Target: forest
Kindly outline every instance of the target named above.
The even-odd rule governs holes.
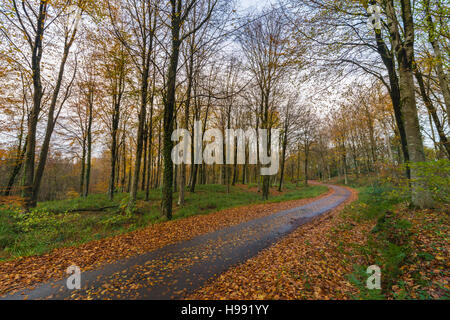
[[[36,284],[63,279],[70,264],[88,273],[114,263],[119,259],[130,259],[130,269],[144,264],[135,257],[170,256],[169,245],[191,246],[187,241],[203,243],[185,259],[205,265],[204,276],[208,283],[171,285],[168,295],[158,288],[180,276],[168,270],[162,283],[137,281],[131,275],[119,283],[102,282],[60,298],[85,299],[183,298],[194,299],[448,299],[448,283],[450,175],[449,3],[444,0],[264,0],[102,0],[0,0],[0,297]],[[246,239],[255,231],[254,260],[242,255],[239,267],[224,260],[221,268],[207,272],[215,256],[205,244],[222,234],[234,237],[234,225]],[[293,215],[287,232],[275,237],[276,229],[284,230],[291,209],[307,207],[312,201],[325,209],[307,217]],[[367,266],[381,266],[381,288],[366,288]],[[338,259],[328,281],[316,273],[324,272],[321,260],[329,264]],[[300,271],[300,262],[288,259],[307,252],[308,266]],[[173,260],[171,264],[190,273],[190,263]],[[265,233],[251,227],[251,223],[264,223]],[[182,162],[173,160],[182,145]],[[38,289],[25,294],[42,299]],[[148,279],[162,270],[155,264]],[[250,247],[250,238],[239,243]],[[290,238],[301,239],[289,246]]]

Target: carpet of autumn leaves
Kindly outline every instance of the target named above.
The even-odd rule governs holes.
[[[349,275],[354,273],[355,266],[361,265],[366,267],[375,263],[373,257],[369,258],[358,248],[367,247],[367,242],[377,223],[377,219],[364,219],[357,222],[351,217],[351,211],[359,207],[351,205],[342,210],[345,204],[326,215],[316,219],[311,223],[301,227],[288,236],[250,260],[225,272],[188,297],[188,299],[234,299],[238,300],[297,299],[349,299],[374,298],[362,295],[360,288],[349,281]],[[449,226],[448,207],[438,210],[410,210],[397,205],[395,213],[397,219],[405,219],[411,222],[410,256],[406,257],[394,282],[379,293],[377,298],[388,299],[437,299],[448,298],[449,286]],[[352,189],[352,197],[347,203],[354,201],[358,196]]]
[[[371,247],[367,244],[379,237],[375,231],[379,223],[376,218],[355,219],[354,213],[362,210],[366,204],[354,202],[359,197],[355,190],[349,189],[353,194],[348,201],[332,211],[299,228],[276,244],[244,263],[234,267],[208,282],[200,289],[185,298],[192,299],[348,299],[375,298],[351,282],[349,275],[355,274],[355,266],[366,266],[378,263],[380,245]],[[78,247],[62,248],[47,254],[0,263],[0,293],[11,292],[46,280],[63,278],[67,267],[72,264],[79,265],[84,271],[94,269],[117,260],[134,256],[203,234],[211,232],[283,210],[300,206],[333,193],[329,192],[319,197],[279,203],[259,204],[228,209],[216,213],[152,225],[144,229],[111,238],[91,242]],[[449,205],[444,205],[432,210],[412,210],[401,204],[397,204],[387,211],[398,220],[410,222],[407,256],[403,260],[389,286],[385,286],[386,273],[382,264],[383,289],[377,297],[385,299],[440,299],[449,297],[449,266],[450,236]]]
[[[415,299],[433,299],[450,298],[450,262],[448,258],[450,257],[450,206],[445,206],[437,210],[408,210],[404,207],[397,212],[402,218],[410,221],[412,225],[411,232],[412,234],[410,263],[406,264],[401,267],[401,272],[398,283],[392,287],[391,297],[409,297]]]
[[[0,294],[3,294],[32,286],[38,283],[50,280],[63,279],[66,275],[66,269],[72,265],[77,265],[84,271],[95,269],[103,265],[134,256],[163,247],[170,244],[191,239],[199,235],[211,232],[230,226],[235,225],[280,211],[300,206],[329,195],[331,191],[318,197],[309,199],[294,200],[280,203],[268,203],[243,206],[224,210],[207,215],[193,216],[188,218],[151,225],[143,229],[117,236],[87,243],[77,247],[60,248],[41,256],[33,256],[0,263]]]
[[[229,270],[188,297],[188,299],[247,299],[251,300],[282,299],[345,299],[348,292],[355,292],[355,288],[347,281],[346,274],[352,271],[352,265],[346,254],[339,249],[342,243],[348,241],[363,243],[366,239],[365,235],[370,226],[359,225],[352,233],[343,231],[335,235],[330,235],[333,229],[342,222],[342,217],[338,214],[347,203],[354,201],[357,197],[357,193],[352,189],[352,196],[348,201],[329,213],[316,219],[307,225],[301,227],[275,245],[265,250],[245,263]]]

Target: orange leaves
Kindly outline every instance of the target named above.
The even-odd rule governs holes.
[[[16,196],[7,196],[9,197],[4,196],[0,196],[0,206],[10,206],[13,208],[18,207],[22,207],[24,203],[24,199],[22,197]],[[0,188],[0,194],[2,190]]]
[[[258,300],[275,299],[348,299],[347,293],[354,293],[354,289],[346,279],[346,274],[352,271],[352,264],[344,261],[345,255],[339,249],[339,236],[348,237],[347,230],[336,236],[330,231],[342,222],[342,218],[337,215],[338,209],[333,214],[321,217],[309,224],[301,227],[275,245],[265,250],[258,255],[240,266],[230,269],[187,298],[198,299],[254,299]],[[362,242],[365,238],[364,233],[354,232],[353,241]],[[352,200],[357,196],[354,192]]]
[[[280,211],[301,206],[318,198],[297,200],[281,203],[260,204],[228,209],[207,215],[198,215],[183,219],[152,225],[136,231],[102,240],[94,241],[75,247],[60,248],[41,256],[33,256],[0,263],[0,295],[15,290],[40,282],[44,282],[50,279],[61,279],[65,277],[67,266],[76,265],[84,272],[118,260],[131,257],[181,241],[189,240],[197,236],[264,216]],[[202,254],[198,253],[198,258],[202,259]]]
[[[430,210],[409,210],[402,208],[395,213],[411,222],[412,226],[412,235],[411,247],[413,263],[403,266],[399,282],[406,283],[401,290],[406,290],[409,295],[414,298],[427,298],[426,294],[433,299],[439,299],[447,295],[449,291],[449,263],[448,258],[450,254],[449,227],[448,205],[440,209]]]

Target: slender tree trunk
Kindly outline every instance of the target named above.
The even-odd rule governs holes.
[[[450,90],[448,86],[448,79],[443,66],[443,58],[440,47],[439,43],[439,39],[432,17],[430,7],[430,0],[423,0],[426,16],[425,21],[427,26],[429,38],[428,39],[433,48],[434,53],[437,72],[439,83],[446,107],[447,119],[450,126]]]
[[[308,168],[309,162],[308,164],[309,156],[309,146],[305,146],[305,163],[304,172],[305,176],[304,181],[305,186],[308,186]]]
[[[243,166],[242,175],[242,184],[245,185],[246,183],[247,175],[248,165],[247,167],[248,151],[246,146],[245,148],[245,158]]]
[[[176,78],[179,56],[179,49],[181,44],[180,37],[180,21],[179,12],[181,12],[181,8],[175,8],[174,4],[172,7],[172,46],[168,72],[167,79],[167,84],[166,88],[167,92],[164,103],[164,146],[163,150],[164,172],[162,202],[162,215],[170,220],[172,217],[172,202],[173,196],[172,192],[173,178],[173,164],[171,156],[173,145],[171,138],[174,126],[174,122]]]
[[[237,182],[238,174],[237,156],[237,146],[235,146],[234,151],[234,158],[233,173],[233,177],[232,184],[234,187]]]
[[[141,189],[143,192],[146,188],[145,189],[146,184],[146,180],[147,160],[148,140],[148,125],[147,123],[144,127],[143,148],[143,162],[142,169],[143,167],[142,174],[142,178]]]
[[[123,173],[122,171],[121,190],[123,194],[125,192],[126,178],[127,160],[127,156],[126,139],[125,131],[124,129],[122,136],[122,141],[123,157],[122,161],[123,163],[122,167]],[[125,123],[124,126],[125,128]]]
[[[134,206],[137,198],[137,194],[139,187],[139,178],[141,170],[141,165],[143,149],[145,129],[145,124],[147,116],[147,107],[148,93],[150,70],[150,64],[153,52],[153,44],[156,19],[156,11],[154,11],[155,14],[153,26],[151,26],[152,16],[150,9],[149,14],[149,25],[151,28],[149,38],[147,44],[147,36],[143,42],[142,61],[141,88],[141,101],[139,114],[138,127],[136,151],[135,164],[132,185],[131,184],[130,198],[128,206],[130,209]]]
[[[90,186],[91,170],[92,146],[92,133],[93,111],[93,102],[92,100],[90,104],[89,102],[89,118],[88,122],[87,139],[87,156],[86,169],[85,188],[84,195],[85,199],[88,195]]]
[[[440,141],[446,152],[446,156],[450,161],[450,144],[445,134],[443,127],[437,114],[436,108],[434,106],[425,89],[422,73],[416,68],[415,75],[418,83],[421,95],[425,105],[427,108],[433,120],[439,135]]]
[[[389,19],[388,24],[390,33],[399,64],[399,81],[401,97],[402,113],[404,118],[410,159],[412,163],[422,162],[426,160],[424,151],[417,110],[415,95],[413,68],[414,56],[414,25],[410,0],[401,0],[401,7],[404,29],[405,39],[402,43],[397,21],[393,1],[389,0],[386,6],[387,14]],[[419,176],[414,165],[411,169],[412,204],[417,207],[424,208],[433,206],[432,199],[428,190],[423,187],[420,182],[414,180]]]
[[[282,150],[282,156],[281,169],[279,185],[278,191],[281,192],[282,190],[284,177],[285,167],[286,152],[287,146],[288,140],[287,142],[288,134],[288,123],[286,119],[286,124],[285,124],[283,141]]]
[[[21,148],[19,143],[19,149],[17,150],[18,154],[18,158],[17,159],[14,167],[12,171],[6,188],[4,194],[4,196],[9,196],[11,192],[11,190],[15,182],[16,178],[20,171],[23,165],[24,159],[25,158],[27,138],[25,140],[25,144],[23,148]]]
[[[435,134],[434,126],[433,122],[432,117],[429,111],[428,112],[428,118],[431,131],[431,136],[433,143],[435,152],[438,154],[438,153],[443,151],[442,148],[442,146],[437,142]],[[445,154],[445,151],[444,152]]]
[[[83,137],[82,148],[81,167],[80,178],[80,182],[79,191],[81,197],[84,193],[84,188],[86,169],[86,137]]]
[[[187,130],[189,128],[189,124],[190,106],[191,100],[192,86],[194,70],[194,43],[190,43],[190,51],[188,71],[187,78],[188,76],[187,90],[186,95],[184,121],[184,126]],[[180,190],[178,204],[183,207],[185,203],[186,175],[186,165],[184,162],[181,164],[180,181]],[[195,33],[191,36],[193,37],[192,42],[196,41],[195,40]]]
[[[42,45],[44,34],[44,27],[47,14],[48,3],[45,1],[41,1],[40,4],[36,27],[36,32],[34,42],[30,43],[32,54],[31,64],[33,88],[33,103],[28,120],[27,137],[23,183],[23,195],[25,208],[28,209],[36,205],[33,200],[34,169],[35,163],[36,132],[37,124],[41,107],[41,103],[43,92],[41,80],[41,63],[43,50]]]
[[[161,121],[159,122],[158,139],[158,147],[157,166],[155,184],[155,188],[159,188],[160,184],[160,180],[161,176],[160,172],[161,170],[161,145],[162,141],[161,136]]]
[[[153,160],[152,153],[153,131],[153,115],[154,105],[155,89],[156,91],[155,84],[155,78],[156,70],[153,75],[152,84],[152,91],[150,103],[150,115],[148,131],[148,139],[149,143],[148,152],[148,159],[147,180],[146,191],[145,200],[148,201],[149,199],[149,194],[151,185],[152,165]]]
[[[130,193],[132,181],[132,174],[133,166],[132,168],[133,160],[133,149],[130,143],[130,156],[129,167],[127,181],[127,193]]]
[[[111,145],[111,167],[108,194],[110,200],[113,200],[115,190],[115,186],[116,164],[118,156],[117,145],[117,137],[119,124],[120,114],[120,97],[116,97],[118,101],[114,104],[114,108],[112,120],[112,127],[111,136],[112,140]]]
[[[70,39],[65,38],[65,45],[63,54],[60,65],[57,79],[50,104],[48,114],[47,126],[43,144],[41,150],[37,169],[36,170],[33,182],[32,198],[31,202],[33,207],[34,205],[35,207],[47,159],[49,150],[51,137],[53,133],[56,122],[58,116],[55,117],[56,106],[58,101],[58,97],[61,89],[65,67],[71,47],[75,39],[76,29],[75,29]],[[64,100],[67,98],[66,96]]]
[[[300,185],[299,184],[299,182],[301,178],[301,174],[300,163],[301,155],[300,150],[301,152],[300,144],[298,144],[297,161],[297,179],[296,186]]]
[[[396,68],[395,60],[393,54],[388,49],[379,31],[376,31],[376,35],[377,49],[388,72],[389,78],[390,83],[389,92],[393,105],[395,119],[400,138],[401,146],[404,162],[407,163],[409,162],[409,156],[406,136],[406,132],[404,127],[404,123],[401,104],[400,93],[399,80],[397,75]],[[411,178],[409,165],[405,167],[407,179]]]
[[[131,186],[130,195],[129,208],[132,208],[136,202],[139,185],[139,178],[140,174],[141,164],[143,149],[144,133],[145,129],[144,126],[146,119],[147,98],[148,94],[149,65],[147,65],[143,71],[141,82],[141,103],[140,107],[136,149],[135,164],[132,183]]]

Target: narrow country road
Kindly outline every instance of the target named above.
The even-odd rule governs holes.
[[[67,290],[66,280],[40,284],[33,289],[1,297],[1,299],[151,299],[179,299],[198,288],[209,279],[223,272],[232,266],[245,261],[254,256],[263,249],[267,248],[281,238],[312,219],[333,209],[347,200],[350,196],[350,192],[346,188],[329,185],[335,193],[304,206],[280,212],[217,231],[196,237],[188,241],[181,242],[152,251],[139,256],[114,263],[97,270],[82,272],[81,277],[81,290]]]

